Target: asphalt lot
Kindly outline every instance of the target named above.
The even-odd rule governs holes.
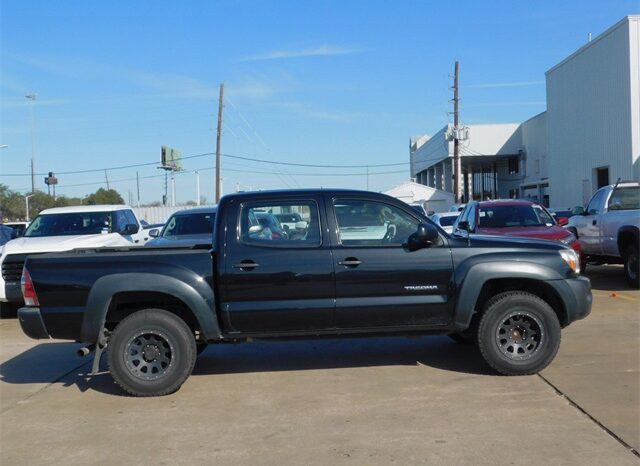
[[[444,337],[382,338],[210,346],[198,360],[194,373],[178,393],[164,398],[138,399],[123,396],[106,373],[88,379],[90,359],[77,359],[73,343],[32,341],[22,334],[15,319],[0,321],[0,444],[2,465],[43,464],[274,464],[533,464],[543,461],[550,464],[640,465],[640,457],[630,449],[640,450],[640,292],[626,288],[620,267],[589,267],[594,289],[594,310],[588,318],[565,329],[558,358],[540,376],[504,377],[492,374],[475,348],[459,345]]]

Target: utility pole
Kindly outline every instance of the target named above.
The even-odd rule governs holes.
[[[106,168],[104,171],[105,174],[105,178],[107,190],[110,190],[110,186],[108,176]]]
[[[456,204],[461,202],[460,189],[460,185],[461,163],[459,153],[459,110],[458,106],[459,100],[459,87],[458,83],[459,75],[459,62],[455,61],[454,83],[453,87],[454,93],[453,101],[454,105],[454,126],[453,130],[454,150],[454,190],[455,202]]]
[[[199,171],[197,170],[195,171],[196,179],[196,185],[197,197],[196,202],[197,206],[200,206],[201,205],[200,196],[200,182]]]
[[[219,101],[218,110],[217,131],[216,148],[216,180],[215,203],[218,204],[221,196],[221,177],[220,170],[221,148],[222,122],[223,103],[224,95],[224,83],[221,83],[220,86]]]
[[[137,195],[137,207],[140,207],[140,190],[139,177],[139,173],[140,172],[136,171],[136,177]]]
[[[175,180],[175,170],[171,170],[171,206],[175,206],[176,204],[176,199]]]
[[[35,124],[34,107],[34,103],[37,98],[37,94],[34,92],[29,93],[24,96],[29,100],[30,104],[31,122],[31,142],[32,148],[31,167],[32,193],[35,192],[35,159],[36,155],[35,142]]]

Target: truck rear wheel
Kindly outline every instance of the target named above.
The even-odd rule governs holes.
[[[163,396],[177,391],[192,372],[196,358],[196,342],[192,331],[183,320],[171,313],[160,309],[146,309],[134,313],[122,320],[114,330],[108,344],[108,363],[111,374],[116,383],[128,393],[135,396]]]
[[[537,373],[546,367],[554,358],[559,348],[561,337],[561,330],[558,318],[554,311],[544,300],[530,293],[519,291],[509,291],[497,295],[488,301],[478,327],[478,346],[486,362],[499,373],[506,375],[525,375]]]
[[[639,281],[640,273],[640,264],[638,258],[638,247],[631,245],[626,248],[624,256],[624,265],[625,273],[629,286],[636,288],[640,287],[640,279]]]

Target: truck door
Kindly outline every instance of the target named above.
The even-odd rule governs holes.
[[[247,333],[274,333],[296,331],[304,332],[332,328],[334,313],[335,285],[331,249],[325,236],[326,228],[320,214],[323,210],[323,201],[321,197],[304,198],[264,201],[258,199],[229,204],[225,213],[227,229],[224,251],[224,270],[221,278],[223,295],[221,301],[225,326],[230,332],[237,331]],[[298,212],[302,220],[297,226],[284,231],[275,214]]]
[[[576,227],[581,246],[585,254],[597,255],[602,253],[599,219],[604,210],[603,208],[607,194],[607,190],[603,188],[599,190],[594,194],[586,208],[584,215],[578,218],[576,222]]]
[[[338,197],[332,200],[335,216],[330,220],[336,224],[329,227],[337,233],[337,243],[334,247],[334,265],[336,273],[336,328],[349,328],[395,327],[446,324],[450,319],[453,301],[450,297],[453,267],[449,248],[443,237],[438,245],[412,252],[402,247],[411,234],[415,232],[421,220],[408,210],[382,200],[376,200]]]

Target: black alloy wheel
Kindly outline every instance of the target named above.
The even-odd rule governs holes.
[[[546,367],[554,358],[559,348],[561,337],[561,329],[559,319],[555,312],[547,302],[532,293],[517,290],[500,293],[489,300],[486,304],[478,325],[477,336],[478,346],[485,361],[498,372],[505,375],[525,375],[537,373]]]
[[[179,317],[167,311],[159,309],[145,309],[134,313],[125,318],[115,327],[108,344],[108,363],[111,374],[115,382],[128,393],[135,396],[163,396],[177,391],[192,372],[196,358],[196,344],[193,330]]]

